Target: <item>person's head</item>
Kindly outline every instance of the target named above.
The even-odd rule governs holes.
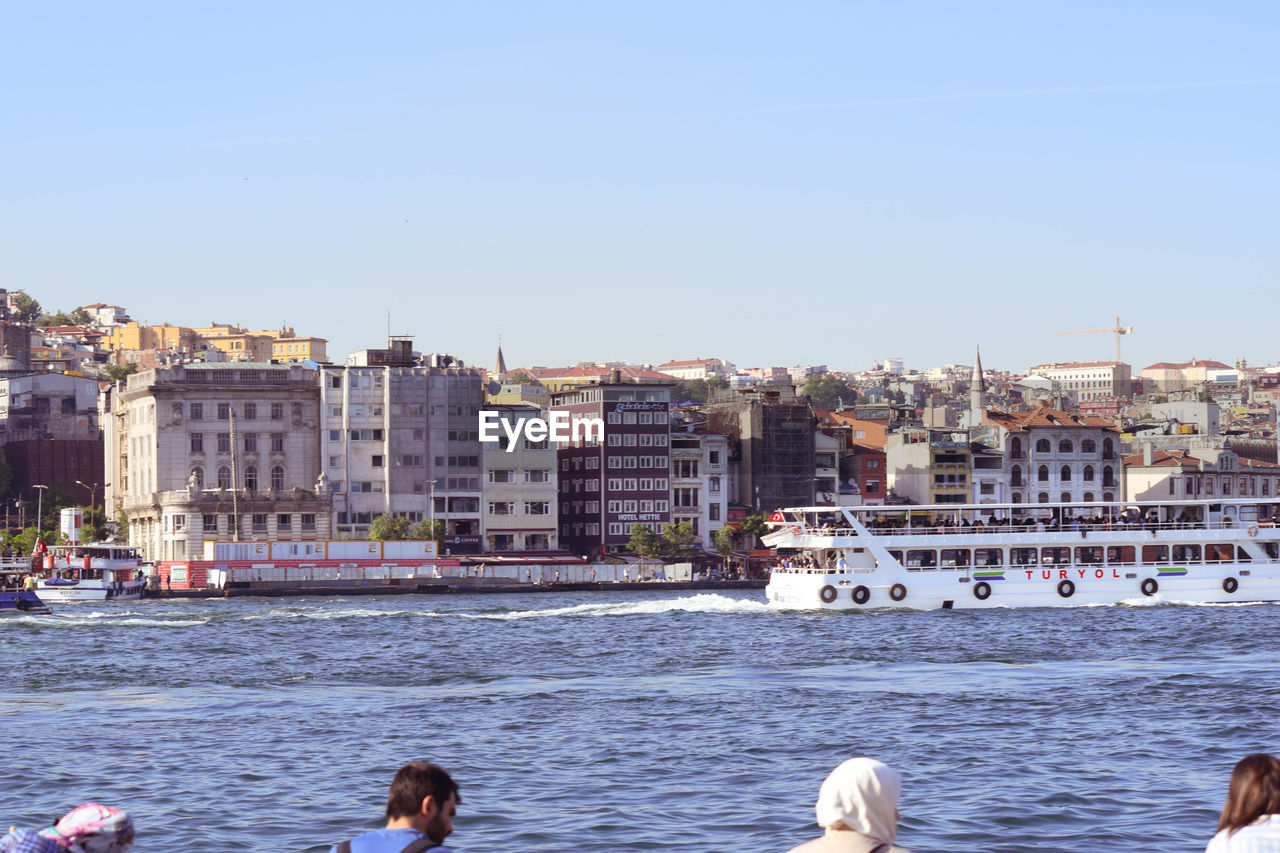
[[[851,829],[887,844],[896,836],[897,806],[901,788],[901,775],[881,762],[867,757],[857,757],[846,761],[836,767],[822,784],[815,807],[817,823],[826,830]]]
[[[1217,829],[1232,831],[1251,824],[1262,815],[1280,814],[1280,760],[1269,754],[1260,753],[1247,756],[1236,765],[1230,778],[1227,797]]]
[[[54,840],[71,853],[129,853],[134,839],[134,827],[130,817],[125,811],[89,802],[74,809],[63,817],[51,828],[41,831],[40,835]]]
[[[403,766],[395,776],[389,790],[386,812],[389,821],[399,821],[426,834],[434,843],[439,844],[452,832],[452,819],[461,800],[457,785],[443,768],[427,762],[415,761]]]

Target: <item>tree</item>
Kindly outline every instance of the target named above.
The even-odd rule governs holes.
[[[137,364],[131,364],[124,365],[114,364],[109,364],[104,366],[103,371],[111,380],[117,382],[137,372]]]
[[[507,382],[514,384],[537,384],[535,380],[524,370],[517,370],[507,376]]]
[[[686,521],[666,525],[660,540],[660,556],[673,560],[678,561],[688,556],[695,546],[697,537],[694,532],[692,523]]]
[[[445,525],[443,521],[437,520],[433,521],[423,520],[413,525],[408,534],[408,538],[414,540],[429,540],[438,542],[445,537]]]
[[[633,525],[627,547],[629,551],[643,557],[659,557],[662,553],[662,542],[660,537],[644,524],[637,523]]]
[[[370,526],[369,540],[402,540],[407,538],[410,524],[409,520],[402,516],[392,516],[384,514],[375,518]]]
[[[114,539],[118,543],[125,543],[129,541],[129,537],[130,527],[128,517],[123,508],[123,500],[117,499],[115,506],[117,527]]]
[[[72,324],[80,326],[87,326],[93,324],[93,318],[85,308],[75,308],[69,315]]]
[[[770,530],[767,521],[767,517],[765,513],[760,513],[749,516],[743,520],[739,526],[740,533],[751,536],[751,545],[755,546],[755,538],[765,536]]]
[[[727,558],[733,551],[736,545],[737,531],[732,526],[726,525],[715,531],[713,535],[713,546],[716,552]]]
[[[700,405],[705,405],[716,391],[729,388],[728,380],[720,376],[713,375],[705,379],[687,380],[679,383],[675,395],[682,401],[688,401]]]
[[[810,378],[799,391],[801,395],[808,396],[813,406],[820,409],[835,411],[845,406],[850,406],[857,400],[858,394],[856,390],[832,374],[828,373],[817,377]]]
[[[84,512],[84,522],[80,534],[80,542],[84,544],[96,542],[105,542],[108,534],[104,512],[94,507],[85,507]]]
[[[42,309],[38,301],[23,292],[15,298],[15,306],[12,316],[15,323],[23,325],[34,325],[42,313]]]

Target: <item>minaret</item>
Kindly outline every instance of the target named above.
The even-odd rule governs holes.
[[[507,369],[501,347],[500,337],[496,356],[492,373],[492,378],[498,381],[504,381],[507,371]]]
[[[971,376],[970,387],[970,427],[977,427],[981,422],[985,408],[985,395],[986,389],[980,357],[980,348],[976,348],[975,355],[975,362]]]

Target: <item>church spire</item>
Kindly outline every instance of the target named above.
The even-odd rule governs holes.
[[[976,426],[981,422],[985,408],[985,395],[986,389],[980,357],[980,347],[975,349],[975,360],[970,383],[970,426]]]
[[[506,377],[507,369],[501,346],[500,336],[496,356],[492,373],[494,378],[500,381]]]

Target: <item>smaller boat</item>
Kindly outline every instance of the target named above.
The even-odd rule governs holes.
[[[51,611],[34,590],[22,588],[24,578],[30,575],[30,566],[23,561],[4,560],[0,565],[0,616],[49,614]]]
[[[146,582],[137,548],[107,543],[93,544],[51,546],[43,557],[44,566],[38,571],[37,595],[44,601],[54,603],[140,599]]]

